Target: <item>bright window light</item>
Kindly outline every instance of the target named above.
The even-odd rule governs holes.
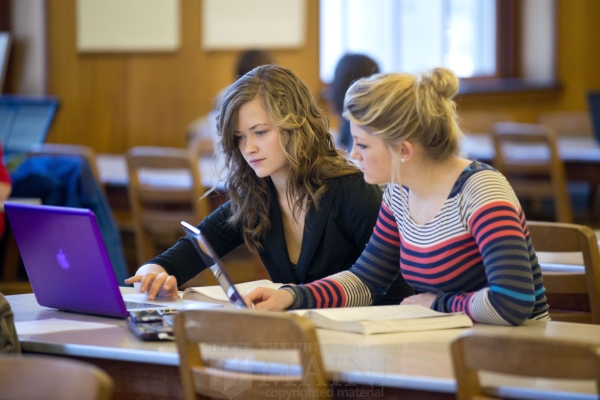
[[[327,83],[332,81],[335,65],[342,55],[349,52],[365,54],[376,60],[383,72],[399,71],[413,73],[438,66],[450,67],[459,77],[492,76],[496,71],[496,0],[320,0],[321,64],[320,70],[321,79]]]

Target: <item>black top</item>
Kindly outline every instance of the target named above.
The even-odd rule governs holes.
[[[321,198],[318,211],[313,206],[307,211],[300,255],[296,267],[289,260],[284,234],[282,217],[274,185],[269,184],[271,195],[270,206],[271,229],[264,235],[263,248],[259,254],[273,282],[301,284],[314,281],[342,271],[348,270],[361,254],[370,238],[377,219],[382,199],[382,193],[378,186],[367,184],[359,173],[328,180],[329,188]],[[186,282],[205,269],[206,265],[196,251],[188,238],[184,237],[167,251],[148,262],[162,266],[169,274],[175,276],[179,284]],[[218,256],[222,257],[243,243],[242,228],[231,226],[227,221],[230,216],[230,202],[226,202],[205,219],[198,227],[211,243]],[[386,295],[376,304],[398,304],[405,297],[415,293],[399,274]]]

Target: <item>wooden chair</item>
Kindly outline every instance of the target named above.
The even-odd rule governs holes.
[[[538,123],[539,123],[554,131],[557,136],[570,137],[593,137],[592,123],[589,112],[583,111],[558,111],[539,114]],[[595,219],[597,211],[595,210],[599,193],[599,188],[591,186],[587,199],[587,219]]]
[[[494,126],[493,137],[494,147],[496,153],[493,164],[507,178],[517,195],[521,199],[531,199],[534,212],[538,211],[542,199],[549,198],[554,199],[555,209],[555,220],[559,222],[571,223],[573,219],[563,163],[560,159],[554,134],[542,125],[518,123],[498,123]]]
[[[184,149],[175,148],[138,146],[131,148],[126,154],[129,179],[128,193],[134,221],[138,264],[142,263],[157,255],[160,251],[173,245],[184,233],[179,223],[183,220],[196,225],[211,211],[207,199],[200,200],[204,190],[201,183],[197,159]]]
[[[93,365],[79,361],[58,357],[23,355],[25,356],[5,355],[0,357],[0,398],[5,399],[18,399],[77,400],[81,399],[98,400],[108,400],[112,398],[114,385],[110,375]]]
[[[600,393],[600,351],[598,347],[579,342],[571,342],[546,338],[530,338],[522,336],[477,335],[472,333],[460,337],[451,343],[452,360],[457,384],[457,400],[478,399],[490,399],[489,391],[482,389],[478,375],[478,370],[528,377],[538,377],[554,379],[570,379],[595,380],[598,393]]]
[[[467,133],[477,134],[480,133],[490,134],[493,132],[493,128],[496,123],[503,122],[513,122],[514,120],[510,114],[498,111],[473,111],[469,112],[459,112],[459,125],[462,130]]]
[[[550,308],[550,315],[552,320],[559,321],[600,324],[600,256],[597,239],[592,229],[581,225],[545,222],[528,221],[528,229],[534,249],[538,252],[581,252],[584,260],[585,274],[554,272],[543,272],[543,279]]]
[[[541,113],[538,117],[538,123],[543,125],[550,129],[558,136],[592,136],[592,126],[589,113],[584,111],[563,111],[559,112],[555,112]]]
[[[269,312],[237,310],[189,310],[178,314],[175,321],[175,333],[180,359],[180,370],[185,400],[192,400],[213,398],[224,399],[265,399],[270,389],[284,389],[291,393],[297,392],[288,398],[316,398],[315,394],[327,395],[329,388],[313,323],[308,319],[289,314]],[[264,350],[265,344],[274,345],[279,349],[298,350],[302,373],[297,375],[271,375],[268,366],[266,373],[270,375],[228,371],[210,363],[203,356],[200,344],[217,344],[218,348],[238,346],[249,356],[250,350]],[[209,349],[204,345],[202,349]]]

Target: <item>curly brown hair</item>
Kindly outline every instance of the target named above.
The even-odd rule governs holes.
[[[265,65],[256,68],[243,76],[226,89],[219,98],[217,108],[217,127],[221,140],[227,175],[227,191],[230,199],[232,215],[228,222],[233,225],[242,224],[244,241],[251,250],[262,249],[262,237],[271,227],[269,216],[270,198],[267,178],[258,177],[242,156],[234,133],[238,124],[238,112],[243,105],[258,97],[270,118],[281,130],[279,141],[290,168],[286,195],[294,216],[298,217],[304,208],[307,212],[312,207],[319,208],[319,201],[328,188],[327,179],[357,173],[358,169],[345,157],[345,152],[335,149],[333,137],[329,134],[329,121],[322,113],[309,89],[291,70],[275,65]]]

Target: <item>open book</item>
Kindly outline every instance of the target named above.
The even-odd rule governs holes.
[[[218,286],[191,287],[184,290],[182,298],[188,300],[193,300],[226,304],[231,304],[222,287],[217,285]],[[278,289],[283,285],[280,283],[274,283],[269,280],[258,280],[249,282],[237,284],[235,286],[240,293],[243,294],[256,287],[264,287],[272,289]]]
[[[316,327],[326,329],[366,334],[420,331],[445,329],[471,327],[473,324],[470,318],[464,313],[442,313],[417,305],[392,305],[388,306],[355,307],[301,310],[297,310],[296,314],[306,317],[312,320]]]

